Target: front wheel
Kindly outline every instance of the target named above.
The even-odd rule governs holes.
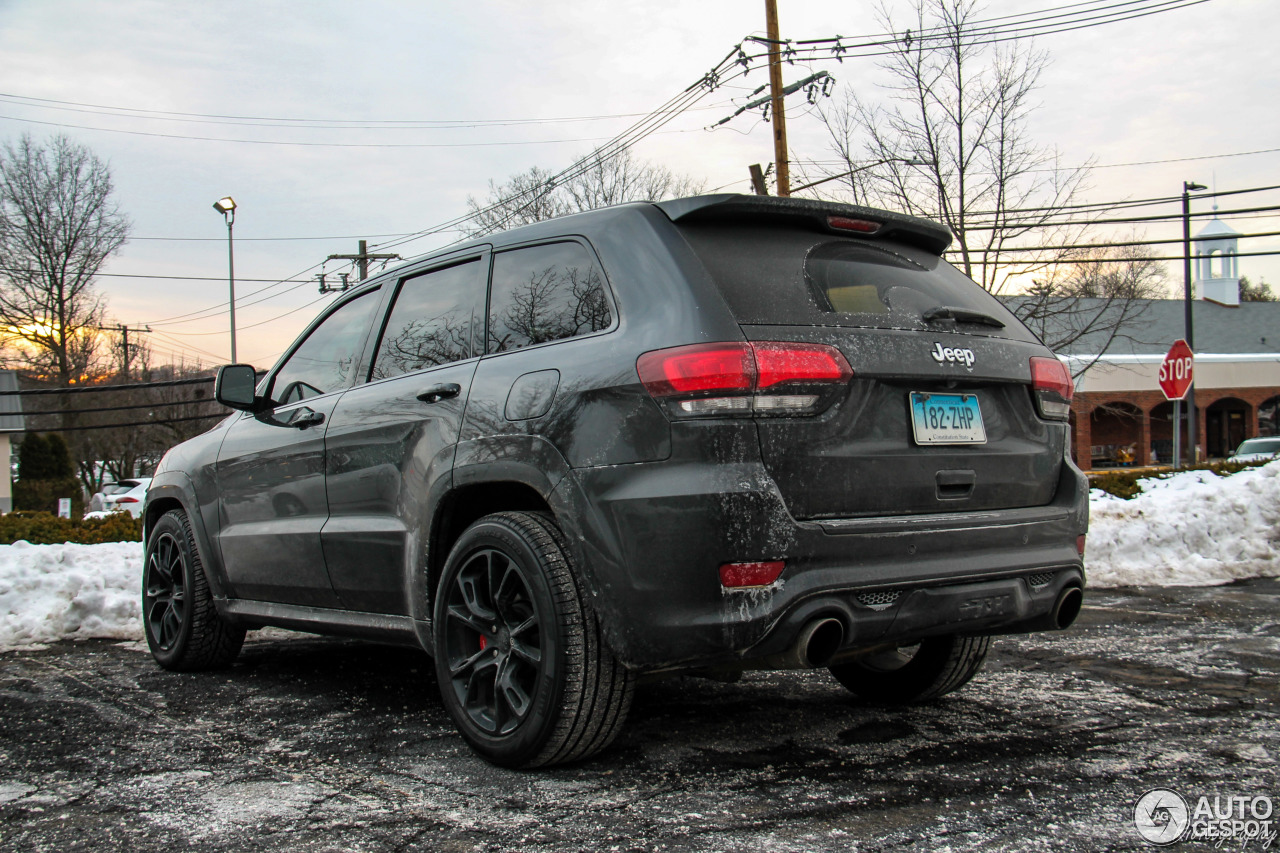
[[[844,687],[861,698],[884,704],[904,704],[934,700],[963,686],[981,669],[990,645],[990,638],[986,636],[947,635],[927,638],[914,645],[876,652],[848,663],[832,665],[829,670]]]
[[[143,581],[142,614],[145,636],[154,659],[164,668],[176,671],[195,671],[226,666],[236,658],[243,643],[245,631],[222,620],[216,611],[189,518],[184,511],[175,509],[165,514],[153,527],[146,548]]]
[[[444,567],[435,598],[433,617],[436,670],[443,702],[464,738],[487,760],[505,767],[539,767],[582,759],[605,748],[620,731],[631,701],[634,676],[616,660],[604,641],[596,617],[586,604],[558,526],[548,516],[525,512],[505,512],[486,516],[469,527],[457,541]]]

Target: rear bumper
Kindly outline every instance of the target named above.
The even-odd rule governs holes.
[[[789,515],[773,483],[758,463],[707,463],[672,461],[572,471],[556,489],[555,504],[612,648],[628,666],[649,671],[760,664],[792,647],[804,626],[821,617],[839,618],[844,630],[840,653],[942,633],[1009,633],[1044,629],[1063,589],[1085,586],[1083,564],[1075,543],[1088,528],[1087,481],[1073,465],[1063,464],[1054,502],[1044,507],[906,517],[797,522]],[[718,567],[725,562],[785,560],[787,565],[777,584],[763,589],[726,591],[719,582]]]

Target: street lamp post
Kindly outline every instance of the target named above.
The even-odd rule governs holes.
[[[1204,185],[1184,181],[1182,199],[1183,234],[1184,242],[1184,337],[1192,352],[1195,353],[1194,334],[1190,225],[1190,192],[1208,189]],[[1197,463],[1198,439],[1198,411],[1196,407],[1194,381],[1186,393],[1186,409],[1188,413],[1188,456],[1189,464],[1193,465]],[[1175,430],[1180,431],[1180,425],[1175,418]],[[1180,467],[1180,459],[1175,459],[1175,467]]]
[[[236,204],[233,198],[226,196],[213,204],[214,209],[223,214],[228,230],[229,286],[230,326],[230,340],[231,362],[236,364],[236,338],[234,268],[233,233]]]

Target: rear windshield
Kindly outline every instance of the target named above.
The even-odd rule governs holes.
[[[959,317],[958,331],[1035,342],[1035,337],[999,301],[945,261],[925,251],[898,243],[858,240],[801,230],[751,226],[692,224],[679,227],[712,276],[740,324],[815,325],[937,330],[950,327],[949,318]]]
[[[1251,453],[1275,453],[1280,452],[1280,437],[1276,438],[1260,438],[1247,440],[1241,444],[1237,450],[1238,454]]]

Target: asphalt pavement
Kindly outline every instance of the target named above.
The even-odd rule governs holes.
[[[891,710],[858,703],[824,671],[748,674],[735,684],[681,677],[641,685],[625,732],[610,751],[584,764],[535,772],[497,770],[475,757],[455,733],[438,700],[429,658],[411,650],[273,631],[253,636],[233,669],[183,676],[157,669],[141,644],[96,640],[0,653],[0,849],[8,851],[163,850],[253,851],[742,851],[1153,850],[1133,827],[1134,802],[1152,787],[1167,787],[1184,795],[1269,796],[1280,802],[1280,581],[1252,581],[1219,588],[1091,591],[1079,623],[1067,632],[998,639],[986,667],[966,689],[931,705]]]

